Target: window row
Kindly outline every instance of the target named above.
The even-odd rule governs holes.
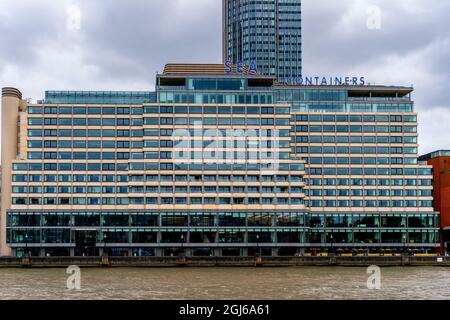
[[[183,148],[188,147],[195,148],[216,147],[249,148],[258,146],[268,148],[290,148],[290,141],[277,141],[258,139],[256,142],[255,139],[239,140],[231,140],[225,136],[222,140],[207,140],[209,141],[195,140],[179,142],[171,140],[159,140],[159,139],[139,141],[96,140],[28,140],[28,148],[35,149],[55,149],[59,148],[64,149],[102,149],[131,149],[154,148],[171,148],[180,143]]]
[[[204,137],[205,140],[198,140],[191,139],[190,141],[184,141],[162,140],[157,139],[153,140],[144,140],[144,148],[170,148],[174,147],[181,148],[271,148],[275,150],[277,149],[288,148],[291,146],[290,141],[270,139],[271,140],[257,139],[237,140],[226,137],[219,139],[213,138],[213,140],[206,140],[211,138],[208,137]]]
[[[144,130],[141,129],[137,130],[116,130],[110,129],[100,130],[94,129],[90,130],[80,129],[43,129],[28,129],[28,137],[108,137],[112,138],[129,137],[144,137]]]
[[[146,231],[113,229],[115,230],[103,230],[100,238],[96,240],[100,243],[124,244],[133,243],[171,243],[175,244],[184,243],[200,244],[219,243],[321,243],[347,244],[354,243],[393,243],[400,244],[404,243],[417,244],[435,244],[438,240],[438,233],[425,230],[397,231],[392,232],[386,231],[377,231],[365,232],[361,231],[327,232],[313,230],[307,233],[299,231],[289,230],[268,231],[264,230],[193,230],[189,231],[177,230]],[[20,244],[37,244],[41,243],[60,244],[75,243],[75,238],[70,229],[28,229],[13,229],[8,237],[9,243]]]
[[[257,105],[274,104],[274,98],[272,93],[250,93],[245,94],[241,93],[213,93],[209,92],[201,93],[189,93],[185,91],[167,92],[160,91],[158,94],[158,103],[195,104],[238,104]],[[233,114],[238,114],[244,112],[237,109],[233,110]],[[261,113],[256,110],[250,110],[249,112]],[[150,110],[146,109],[145,113],[151,113]],[[274,68],[272,73],[276,73]]]
[[[439,233],[434,230],[419,230],[388,230],[384,231],[372,230],[366,232],[364,231],[356,231],[351,232],[350,230],[340,231],[326,232],[319,230],[312,230],[309,234],[309,239],[310,243],[321,243],[334,244],[335,246],[339,246],[339,244],[353,244],[351,243],[370,244],[435,244],[439,242]]]
[[[426,175],[431,176],[432,174],[431,169],[425,168],[421,169],[407,168],[309,168],[306,173],[312,176],[315,175],[371,175],[404,175],[411,176],[422,175]]]
[[[302,205],[305,203],[303,198],[265,198],[253,197],[243,198],[235,197],[236,198],[222,197],[218,198],[214,197],[164,197],[129,197],[117,198],[113,197],[109,198],[89,197],[88,198],[82,197],[33,197],[29,198],[25,197],[12,197],[12,205],[99,205],[185,205],[189,204],[194,205],[258,205]]]
[[[76,174],[45,174],[43,175],[39,174],[19,175],[13,175],[13,182],[97,182],[139,182],[148,181],[155,182],[159,181],[164,182],[242,182],[303,182],[303,177],[300,175],[226,175],[204,175],[200,174],[196,175],[160,175],[156,174],[138,175],[124,175]]]
[[[221,126],[226,125],[245,126],[243,125],[252,126],[290,126],[290,118],[233,118],[229,117],[223,118],[219,117],[206,117],[202,118],[196,117],[187,118],[183,117],[172,118],[155,118],[144,118],[144,125],[209,125],[217,125]]]
[[[101,137],[108,138],[135,137],[153,136],[160,137],[169,137],[174,135],[174,133],[180,133],[180,131],[176,131],[173,129],[160,129],[120,130],[106,129],[100,130],[94,129],[90,130],[80,129],[28,129],[28,137],[91,137],[99,138]],[[253,129],[246,133],[231,131],[231,134],[236,137],[249,135],[250,138],[259,137],[290,137],[290,130],[279,130],[271,129],[265,130]],[[182,132],[188,134],[192,137],[198,136],[215,137],[226,137],[230,135],[230,132],[225,129],[207,130],[188,129]]]
[[[33,126],[84,126],[142,126],[144,122],[142,118],[91,118],[45,118],[29,117],[28,120],[28,125]]]
[[[305,136],[298,136],[292,137],[292,142],[295,143],[355,143],[359,144],[364,143],[375,144],[373,143],[386,144],[398,144],[417,143],[417,136],[350,136],[346,135],[344,136],[327,136],[323,135],[311,136],[313,135],[308,136],[304,135]]]
[[[308,163],[314,165],[322,164],[329,165],[333,164],[344,165],[363,165],[361,164],[370,165],[397,165],[401,164],[410,165],[417,165],[418,162],[416,157],[391,157],[393,158],[385,157],[330,157],[315,157],[307,159]]]
[[[309,217],[310,227],[321,228],[345,228],[349,227],[362,228],[402,228],[406,227],[419,228],[435,228],[438,224],[438,215],[432,214],[399,214],[363,215],[365,214],[341,214],[337,215],[311,214]]]
[[[204,117],[188,118],[183,117],[169,118],[165,117],[139,118],[102,118],[104,119],[96,118],[38,118],[35,117],[27,119],[30,126],[132,126],[155,125],[193,125],[197,124],[208,125],[233,125],[266,126],[270,125],[285,126],[290,126],[290,118],[232,118],[228,117],[224,118],[211,117],[211,118]]]
[[[396,208],[408,207],[415,208],[419,207],[424,208],[433,208],[433,201],[425,200],[418,201],[416,200],[350,200],[309,200],[311,201],[306,201],[306,205],[315,208],[348,208],[352,207],[355,208],[375,208],[380,207],[387,208],[391,207]]]
[[[315,154],[418,154],[418,147],[342,147],[337,147],[329,146],[325,147],[315,146],[309,147],[297,147],[293,148],[296,153]]]
[[[28,106],[27,110],[29,114],[79,114],[110,115],[130,115],[128,114],[137,115],[143,115],[143,107],[119,107],[107,106],[99,107],[95,106],[85,107],[78,106],[70,107],[46,106],[42,107],[38,106]]]
[[[108,194],[123,193],[152,193],[156,194],[163,193],[303,193],[303,187],[280,187],[240,186],[202,186],[133,186],[127,187],[129,186],[13,186],[12,193],[21,194],[28,193],[32,194],[37,193],[56,194],[54,193],[65,194],[75,194],[92,193],[96,194],[101,193]]]
[[[58,148],[73,149],[100,149],[102,148],[107,149],[141,149],[144,147],[144,143],[141,141],[128,141],[106,140],[46,140],[48,139],[42,140],[28,140],[28,148],[37,148],[54,149]]]
[[[80,227],[87,226],[114,226],[161,227],[179,226],[202,227],[234,227],[257,226],[329,228],[424,228],[436,228],[439,222],[438,215],[430,214],[374,214],[370,215],[364,214],[308,214],[293,212],[282,213],[264,212],[248,212],[212,213],[204,212],[180,213],[176,212],[172,213],[120,213],[107,212],[97,213],[92,212],[86,213],[69,213],[65,212],[51,213],[15,213],[8,213],[7,225],[11,227],[28,227],[49,226],[53,227],[76,226]]]
[[[154,136],[158,137],[171,136],[174,134],[174,130],[177,134],[176,137],[180,137],[180,134],[191,137],[204,137],[208,138],[215,137],[219,138],[228,137],[247,137],[250,139],[257,137],[290,137],[291,135],[290,130],[282,129],[250,129],[246,131],[229,129],[206,129],[204,130],[196,128],[178,130],[170,129],[159,129],[156,128],[152,129],[144,129],[144,136]]]
[[[350,126],[346,125],[316,125],[295,125],[293,127],[293,131],[298,132],[323,133],[330,133],[334,132],[339,133],[417,133],[417,126],[362,126],[354,125]]]
[[[182,226],[201,227],[222,226],[226,227],[263,226],[300,227],[305,225],[306,218],[304,213],[291,213],[251,212],[241,213],[237,212],[231,213],[210,213],[206,212],[202,213],[195,212],[189,213],[142,213],[138,214],[134,213],[111,213],[107,212],[99,213],[73,213],[59,212],[57,213],[10,213],[8,216],[8,225],[13,227],[24,226],[53,226],[57,227],[70,226],[126,226],[153,227]]]
[[[326,179],[306,179],[306,184],[310,186],[328,186],[326,185],[335,186],[377,186],[381,187],[388,186],[432,186],[433,184],[431,179],[367,179],[355,178],[351,179],[343,178],[337,179],[330,178]]]
[[[414,111],[414,107],[413,104],[405,104],[391,103],[387,104],[365,103],[366,104],[358,103],[347,103],[349,104],[341,103],[319,102],[307,102],[292,100],[281,100],[289,103],[293,103],[292,110],[294,112],[326,113],[398,113],[410,113]],[[390,100],[395,101],[406,100],[410,100],[409,96],[404,98],[387,97],[379,97],[375,98],[364,98],[367,100],[383,100],[387,101]]]
[[[434,192],[430,189],[390,189],[384,188],[382,189],[314,189],[306,190],[306,195],[310,195],[312,197],[319,197],[323,196],[328,197],[336,197],[334,196],[343,197],[432,197]]]
[[[378,122],[417,122],[417,115],[322,115],[318,114],[316,115],[293,115],[293,120],[300,122],[363,122],[371,122],[369,123]]]
[[[102,171],[136,171],[153,170],[170,171],[174,170],[179,171],[258,171],[273,171],[274,167],[272,163],[267,164],[263,163],[255,164],[180,164],[166,163],[150,162],[144,163],[133,162],[131,163],[47,163],[13,164],[13,171],[23,171],[27,170],[32,171]],[[277,163],[277,167],[278,171],[303,171],[305,167],[304,164]]]
[[[221,146],[214,145],[208,145],[203,151],[183,151],[175,152],[169,151],[127,152],[40,152],[34,151],[26,153],[29,160],[48,160],[52,159],[67,160],[126,160],[131,159],[135,160],[152,159],[181,159],[185,162],[200,162],[205,163],[209,160],[216,162],[231,161],[238,163],[250,160],[270,160],[275,159],[290,160],[290,152],[271,152],[276,150],[271,147],[267,146],[259,148],[250,144],[242,146],[242,151],[233,151],[236,149],[227,149]]]

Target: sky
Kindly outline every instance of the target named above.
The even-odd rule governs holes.
[[[42,99],[46,90],[154,90],[155,73],[162,72],[165,62],[220,63],[222,59],[222,25],[221,0],[0,0],[0,87],[11,86],[18,87],[26,98]],[[450,18],[450,0],[303,0],[303,75],[344,76],[362,75],[372,84],[415,86],[413,97],[419,116],[419,153],[426,153],[438,149],[450,149]]]

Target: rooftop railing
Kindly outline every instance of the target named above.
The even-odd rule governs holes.
[[[139,104],[156,102],[156,92],[122,91],[46,91],[44,103],[53,104]]]

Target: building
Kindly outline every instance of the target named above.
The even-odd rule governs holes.
[[[241,62],[248,66],[255,63],[259,73],[267,75],[275,75],[280,83],[290,82],[302,75],[302,39],[301,16],[301,0],[266,0],[262,1],[246,0],[223,0],[223,56],[224,64],[228,59],[235,63]]]
[[[434,210],[440,212],[441,242],[443,251],[449,252],[450,234],[450,150],[439,150],[419,157],[419,161],[425,162],[433,167],[434,203]]]
[[[292,104],[291,115],[293,138],[292,156],[307,161],[306,185],[307,205],[310,210],[310,243],[344,244],[349,243],[359,246],[396,248],[404,246],[403,250],[421,248],[436,248],[438,240],[438,212],[433,210],[432,183],[431,168],[426,165],[418,165],[416,157],[418,149],[417,117],[411,97],[412,87],[358,86],[302,86],[298,87],[276,86],[277,102],[288,102]]]
[[[8,117],[16,119],[9,128],[15,132],[3,131],[4,137],[21,132],[18,145],[5,146],[5,166],[12,169],[7,174],[12,184],[3,184],[3,194],[11,204],[3,206],[8,216],[7,241],[14,255],[22,255],[25,250],[34,255],[97,255],[106,251],[112,255],[176,255],[182,253],[190,255],[253,255],[257,249],[263,254],[295,254],[300,248],[292,243],[306,243],[306,208],[304,204],[304,162],[290,159],[290,105],[274,103],[272,86],[273,79],[258,77],[248,78],[240,76],[183,76],[178,73],[158,75],[158,99],[166,100],[172,96],[179,97],[179,102],[151,103],[152,93],[143,94],[140,101],[130,99],[136,94],[126,93],[121,102],[110,98],[111,93],[47,92],[45,101],[39,104],[28,104],[24,111],[18,108],[22,101],[17,90],[14,97],[5,96],[3,111]],[[175,157],[175,140],[178,130],[184,135],[192,134],[192,152],[200,154],[200,162]],[[220,149],[238,161],[204,161],[206,152],[212,150],[211,160]],[[201,91],[228,92],[224,101],[205,99]],[[218,144],[231,140],[231,145],[209,147],[207,133],[221,135]],[[237,102],[242,93],[250,95],[258,104]],[[190,90],[181,96],[171,91],[178,88]],[[236,130],[235,136],[226,134],[229,129]],[[194,102],[187,93],[196,93]],[[262,120],[261,109],[267,110]],[[198,128],[196,122],[201,122],[203,127]]]
[[[377,86],[289,86],[277,84],[275,77],[224,72],[224,65],[173,65],[166,65],[164,73],[157,76],[156,92],[46,92],[45,99],[34,104],[23,101],[19,89],[3,88],[2,108],[2,254],[22,255],[25,251],[35,255],[97,255],[106,252],[111,255],[188,255],[245,256],[260,253],[264,255],[291,255],[324,251],[343,251],[368,250],[379,253],[383,250],[433,252],[439,245],[439,214],[433,208],[431,165],[417,163],[417,117],[411,97],[412,88]]]

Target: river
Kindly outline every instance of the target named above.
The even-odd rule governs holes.
[[[80,290],[68,290],[66,285],[68,276],[65,269],[0,269],[0,299],[74,299],[78,300],[93,299],[228,299],[232,300],[251,299],[377,299],[450,299],[450,268],[434,267],[391,267],[381,268],[381,288],[377,290],[368,290],[367,285],[368,275],[365,268],[341,267],[288,267],[284,268],[137,268],[81,269],[80,278]]]

